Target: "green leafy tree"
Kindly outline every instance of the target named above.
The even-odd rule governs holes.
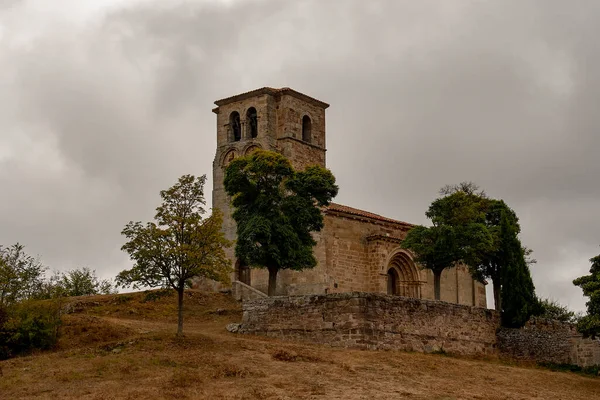
[[[146,287],[170,287],[178,292],[178,336],[183,335],[183,301],[185,288],[190,286],[192,277],[204,277],[223,282],[228,282],[231,268],[223,248],[231,246],[221,230],[222,222],[222,213],[215,208],[209,218],[203,218],[205,201],[203,189],[206,178],[205,174],[197,178],[192,175],[184,175],[170,189],[161,191],[162,204],[156,209],[155,222],[149,222],[145,225],[140,222],[129,222],[121,233],[129,240],[121,249],[127,252],[135,264],[131,269],[120,272],[116,279],[118,285],[125,287],[131,285],[135,288]]]
[[[550,319],[573,324],[577,322],[581,317],[575,312],[570,310],[555,300],[547,299],[538,299],[541,309],[541,313],[539,316],[542,318]]]
[[[27,254],[24,250],[24,246],[18,243],[8,247],[0,247],[0,359],[8,358],[33,349],[47,349],[54,345],[58,336],[58,328],[60,324],[60,299],[42,302],[32,300],[39,298],[48,282],[45,276],[47,269],[40,260]]]
[[[509,208],[503,200],[488,199],[484,206],[486,224],[492,236],[493,241],[493,245],[491,249],[483,255],[479,264],[474,266],[474,274],[484,278],[492,279],[495,310],[502,311],[502,297],[501,292],[503,285],[504,269],[506,260],[502,256],[507,250],[503,248],[511,244],[502,240],[507,238],[502,236],[501,225],[502,217],[504,214],[507,223],[511,225],[511,231],[515,236],[520,232],[520,228],[516,214],[513,210]],[[532,252],[527,250],[529,255]],[[523,253],[525,256],[525,248]]]
[[[47,268],[42,264],[40,260],[25,253],[23,245],[18,243],[8,247],[0,247],[0,307],[5,307],[15,303],[35,297],[40,291],[44,283]]]
[[[501,257],[508,251],[505,246],[511,246],[514,241],[519,239],[520,227],[517,215],[503,200],[489,198],[485,192],[480,190],[478,186],[471,182],[463,182],[457,185],[448,185],[441,190],[441,194],[452,195],[463,193],[464,202],[454,204],[455,208],[451,211],[467,219],[471,219],[485,224],[492,239],[492,245],[485,251],[479,254],[479,262],[470,264],[471,273],[477,280],[492,279],[495,310],[503,311],[502,302],[502,294],[504,270],[507,261]],[[501,225],[502,215],[506,216],[506,221],[511,227],[511,231],[514,237],[509,239],[501,235]],[[532,250],[522,245],[525,261],[528,266],[535,264],[536,260],[531,257]],[[455,220],[450,222],[454,224],[461,222]]]
[[[117,293],[110,280],[99,280],[94,271],[86,267],[82,267],[84,268],[71,270],[61,275],[56,283],[65,296],[85,296],[101,294],[110,294]]]
[[[312,249],[316,243],[311,233],[320,231],[323,226],[323,218],[321,208],[328,205],[338,192],[334,176],[329,170],[319,166],[310,166],[302,171],[295,171],[289,161],[282,154],[261,150],[248,156],[238,158],[231,162],[226,170],[224,184],[227,194],[232,197],[233,212],[232,216],[237,225],[237,240],[235,250],[236,257],[254,268],[267,268],[269,275],[268,295],[273,296],[276,291],[276,280],[278,272],[283,269],[302,270],[317,265]]]
[[[502,244],[498,252],[498,259],[499,265],[502,265],[501,275],[502,285],[501,295],[502,311],[502,322],[504,326],[516,328],[520,328],[528,321],[531,316],[541,312],[537,297],[535,293],[535,289],[525,257],[525,252],[517,236],[514,224],[507,212],[502,211],[501,216],[499,237]]]
[[[577,330],[586,336],[591,336],[593,337],[600,336],[600,255],[590,258],[591,266],[589,272],[591,274],[582,276],[574,280],[573,284],[580,287],[583,291],[584,296],[589,298],[587,302],[586,302],[587,314],[580,319],[577,324]]]
[[[485,223],[485,213],[481,204],[485,199],[472,191],[454,190],[454,187],[447,186],[439,192],[445,196],[434,200],[425,215],[432,221],[432,227],[417,226],[409,231],[401,246],[414,254],[416,262],[426,269],[430,269],[434,276],[434,292],[436,300],[440,300],[440,287],[441,275],[444,270],[460,264],[477,265],[481,262],[483,255],[493,247],[493,239]]]

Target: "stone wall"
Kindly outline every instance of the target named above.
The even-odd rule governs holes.
[[[600,343],[597,339],[583,338],[572,325],[558,321],[534,318],[521,329],[500,328],[498,332],[498,346],[500,354],[517,359],[549,363],[578,365],[584,367],[600,365]]]
[[[372,349],[391,349],[427,352],[440,351],[470,355],[495,353],[496,335],[499,319],[495,311],[481,308],[464,306],[443,302],[421,300],[381,294],[354,292],[324,295],[313,295],[289,297],[274,297],[243,302],[243,317],[240,332],[339,346]]]
[[[580,334],[575,337],[572,337],[572,341],[573,345],[571,354],[570,363],[584,367],[600,365],[600,341],[598,338],[594,339],[590,338],[583,338]]]
[[[524,327],[520,329],[500,328],[498,331],[498,346],[501,354],[517,359],[562,364],[570,363],[571,358],[572,342],[571,344],[572,331],[569,325],[561,323],[557,321],[545,320],[533,320]]]
[[[238,332],[337,346],[370,349],[387,349],[426,352],[444,351],[449,353],[463,355],[494,355],[528,361],[578,365],[583,367],[600,365],[600,341],[582,337],[571,325],[552,320],[534,319],[521,329],[500,328],[500,314],[493,310],[438,301],[422,300],[375,293],[349,292],[324,295],[313,295],[282,297],[271,297],[243,302],[243,317]]]

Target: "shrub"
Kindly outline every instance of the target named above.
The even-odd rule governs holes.
[[[0,331],[0,359],[5,359],[20,354],[29,352],[35,349],[39,349],[43,350],[52,348],[55,345],[58,338],[58,329],[60,325],[60,302],[56,301],[34,301],[23,302],[2,311]]]
[[[114,303],[119,305],[127,303],[133,300],[135,298],[131,295],[118,295],[120,296],[116,296],[113,301]]]
[[[175,290],[169,289],[161,289],[157,290],[146,291],[145,296],[142,302],[152,302],[160,300],[161,298],[174,295]]]

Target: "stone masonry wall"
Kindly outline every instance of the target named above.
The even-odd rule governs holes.
[[[514,358],[524,360],[534,360],[540,362],[548,362],[560,364],[565,364],[570,363],[572,345],[571,340],[572,332],[570,327],[557,321],[539,320],[534,320],[521,329],[500,328],[498,332],[498,347],[502,354]]]
[[[597,338],[594,339],[590,338],[584,338],[580,335],[571,338],[573,344],[571,354],[570,363],[584,367],[600,365],[600,340]]]
[[[272,297],[243,303],[243,317],[240,332],[339,346],[372,349],[390,349],[429,352],[441,350],[457,354],[491,354],[495,352],[496,334],[499,318],[496,312],[481,308],[381,294],[352,292],[323,295],[314,295],[290,297]]]
[[[571,325],[552,320],[534,319],[521,329],[500,328],[500,314],[493,310],[438,301],[422,300],[375,293],[349,292],[332,294],[283,297],[273,297],[243,302],[243,318],[238,332],[342,347],[430,352],[441,351],[462,355],[495,355],[528,361],[578,365],[583,367],[600,365],[600,340],[582,338]]]
[[[521,329],[500,328],[498,332],[498,347],[502,355],[509,356],[517,359],[560,364],[572,364],[584,367],[596,365],[600,365],[600,341],[589,338],[583,338],[572,325],[558,321],[533,318]]]

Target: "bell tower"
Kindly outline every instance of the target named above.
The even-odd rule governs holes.
[[[309,165],[315,164],[326,167],[325,111],[330,105],[289,88],[273,88],[266,87],[215,101],[217,107],[212,110],[217,116],[217,146],[213,166],[213,180],[212,203],[214,208],[219,208],[224,214],[223,229],[228,240],[236,240],[236,225],[231,216],[230,198],[225,193],[223,184],[225,168],[234,158],[247,155],[258,149],[276,151],[287,157],[296,169],[302,169]],[[243,274],[237,268],[232,280],[241,279]],[[228,250],[229,259],[235,260],[233,247]]]

